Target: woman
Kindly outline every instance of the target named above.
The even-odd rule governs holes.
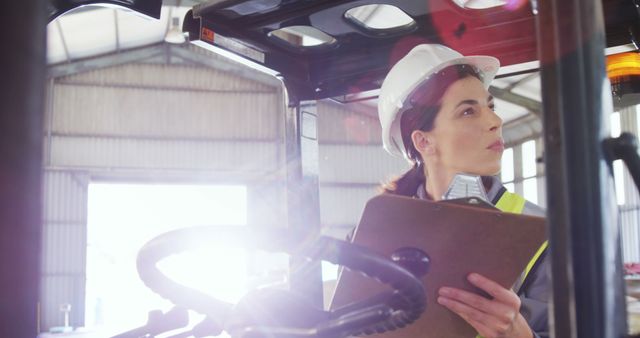
[[[444,46],[423,44],[415,47],[391,69],[381,88],[378,105],[385,149],[393,155],[403,156],[413,163],[413,168],[385,187],[385,192],[439,201],[447,190],[454,176],[459,173],[471,174],[481,176],[488,199],[501,210],[544,216],[544,210],[514,194],[507,192],[495,175],[499,174],[504,143],[502,137],[502,121],[494,110],[494,101],[487,89],[499,67],[498,59],[486,56],[466,57]],[[532,260],[520,283],[512,291],[479,274],[473,273],[468,276],[469,282],[491,295],[490,299],[459,289],[444,287],[439,290],[437,302],[456,313],[477,330],[478,334],[486,338],[501,337],[548,337],[547,306],[549,287],[546,246],[543,246]]]

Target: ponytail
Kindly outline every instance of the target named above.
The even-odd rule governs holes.
[[[415,195],[419,186],[425,183],[426,179],[422,162],[417,161],[409,171],[385,184],[381,188],[382,193],[392,194],[406,196],[410,197]]]

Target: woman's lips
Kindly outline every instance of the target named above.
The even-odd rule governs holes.
[[[504,141],[502,140],[498,140],[487,147],[487,149],[493,150],[499,152],[504,151]]]

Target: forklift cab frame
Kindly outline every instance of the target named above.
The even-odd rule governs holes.
[[[503,65],[528,65],[523,67],[506,67],[520,72],[541,72],[549,235],[552,263],[552,330],[556,337],[591,337],[614,338],[626,336],[625,297],[610,163],[620,152],[612,151],[617,143],[610,139],[605,117],[612,108],[603,50],[607,47],[635,44],[639,25],[638,0],[585,0],[509,1],[511,8],[465,9],[452,0],[342,0],[302,1],[211,0],[190,10],[183,27],[192,42],[245,61],[279,77],[283,84],[288,204],[288,225],[315,235],[320,231],[315,100],[329,98],[343,102],[357,100],[375,91],[394,62],[412,47],[424,42],[444,44],[464,54],[486,54],[498,57]],[[40,163],[44,74],[44,36],[46,21],[81,5],[106,4],[128,8],[150,16],[158,16],[162,0],[52,0],[48,6],[37,0],[31,0],[7,6],[6,32],[20,30],[18,37],[8,36],[8,41],[20,46],[1,58],[0,66],[11,76],[21,72],[10,100],[3,92],[0,135],[8,135],[0,143],[0,154],[5,161],[2,167],[7,184],[0,185],[0,199],[4,202],[0,216],[0,238],[12,238],[0,242],[2,310],[5,321],[0,336],[25,337],[36,335],[39,262],[40,256],[40,200]],[[388,5],[396,7],[413,19],[413,23],[396,29],[383,30],[364,27],[343,14],[350,9],[366,5]],[[329,43],[307,47],[273,32],[292,26],[314,27],[330,36]],[[292,286],[318,302],[322,299],[320,268],[316,265],[291,278]],[[10,289],[21,284],[20,293]],[[16,270],[11,266],[25,266]]]

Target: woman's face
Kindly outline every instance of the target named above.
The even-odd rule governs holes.
[[[494,111],[493,98],[484,87],[481,81],[474,77],[466,77],[455,82],[446,90],[441,102],[441,108],[434,121],[434,126],[432,130],[424,133],[426,144],[423,157],[432,169],[443,170],[452,174],[463,173],[482,175],[494,175],[499,173],[501,165],[501,157],[504,150],[504,143],[502,137],[502,120]]]

